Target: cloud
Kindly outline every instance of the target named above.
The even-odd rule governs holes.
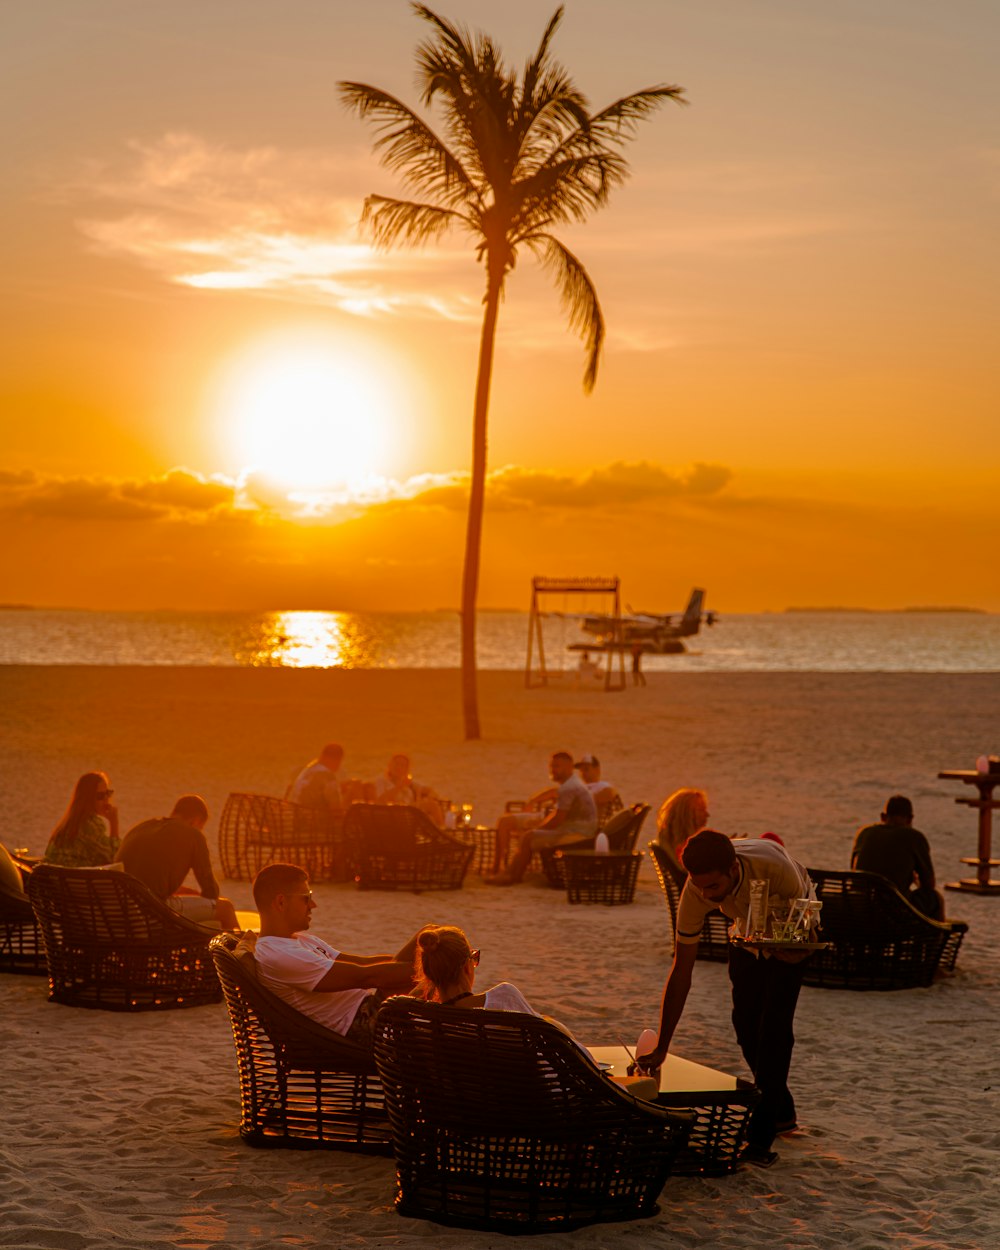
[[[719,492],[733,476],[730,470],[721,466],[697,465],[685,472],[675,473],[648,462],[631,463],[617,462],[580,476],[571,476],[544,470],[531,470],[513,466],[504,467],[490,475],[487,486],[487,505],[494,508],[543,507],[567,509],[632,506],[675,498],[682,495],[703,495]],[[448,488],[436,484],[416,497],[421,500],[427,499],[447,505],[454,500],[455,483]]]
[[[333,192],[351,179],[343,158],[309,151],[284,152],[271,148],[233,150],[185,133],[169,133],[154,143],[131,142],[123,168],[91,162],[70,188],[76,196],[89,195],[99,207],[76,223],[98,252],[130,259],[173,283],[199,289],[250,291],[337,307],[356,316],[402,313],[474,322],[479,320],[478,284],[469,285],[470,254],[436,247],[431,254],[412,250],[394,253],[391,261],[359,239],[356,226],[363,196]]]
[[[183,469],[175,469],[162,476],[140,481],[119,481],[108,479],[43,477],[34,473],[0,473],[0,512],[9,517],[57,518],[67,520],[138,521],[159,521],[182,515],[188,518],[234,505],[234,487],[222,481],[207,479]]]

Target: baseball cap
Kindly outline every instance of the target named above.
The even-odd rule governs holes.
[[[574,767],[578,768],[582,766],[599,766],[599,761],[595,755],[589,754],[583,756],[574,763]]]

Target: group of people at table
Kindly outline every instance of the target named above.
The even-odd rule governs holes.
[[[409,993],[457,1010],[489,1009],[537,1013],[517,987],[505,982],[481,991],[474,985],[480,953],[457,926],[425,925],[394,954],[350,954],[308,932],[316,903],[304,868],[277,862],[262,869],[252,884],[261,930],[242,934],[237,953],[253,954],[262,981],[295,1008],[359,1045],[371,1047],[378,1008],[388,995]],[[684,788],[669,796],[658,813],[658,839],[681,891],[673,962],[664,985],[656,1043],[638,1059],[640,1074],[653,1075],[630,1092],[655,1098],[661,1067],[688,999],[704,919],[716,907],[736,923],[747,916],[752,882],[766,881],[773,906],[813,896],[806,869],[787,852],[777,835],[732,838],[709,827],[708,800],[703,790]],[[204,832],[209,810],[199,795],[181,795],[169,816],[142,821],[119,840],[117,812],[107,775],[95,771],[80,778],[67,811],[50,838],[46,860],[66,866],[119,865],[175,910],[200,924],[238,931],[233,903],[220,896]],[[778,1157],[771,1147],[776,1136],[797,1130],[795,1103],[787,1083],[794,1041],[793,1022],[808,951],[777,949],[764,951],[733,944],[728,957],[736,1038],[762,1096],[750,1120],[744,1161],[767,1167]],[[520,880],[537,840],[595,830],[599,761],[559,751],[549,760],[553,786],[535,796],[530,810],[511,814],[522,843],[502,883]],[[935,885],[927,838],[913,827],[910,800],[896,794],[888,801],[879,822],[857,831],[851,866],[887,875],[926,914],[942,919],[944,905]],[[295,778],[300,793],[322,776],[314,761]],[[19,869],[4,850],[0,857],[0,879],[12,874],[20,884]],[[190,872],[199,890],[183,885]],[[538,809],[555,800],[548,816]]]

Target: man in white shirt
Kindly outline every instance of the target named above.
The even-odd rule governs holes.
[[[305,870],[292,864],[271,864],[260,871],[253,884],[254,899],[261,918],[260,934],[255,942],[241,941],[241,946],[254,952],[260,981],[296,1009],[360,1046],[371,1047],[378,1008],[386,997],[413,989],[417,934],[395,955],[348,955],[307,932],[316,905]]]
[[[572,755],[564,751],[557,751],[550,758],[550,776],[557,785],[556,806],[535,828],[522,833],[518,849],[506,872],[500,873],[486,879],[488,885],[512,885],[520,882],[530,862],[533,851],[545,847],[557,846],[560,842],[596,834],[598,825],[596,804],[589,789],[575,773]]]
[[[343,809],[343,803],[338,773],[344,756],[343,747],[337,743],[328,743],[323,748],[318,758],[312,761],[302,769],[290,786],[286,797],[291,801],[311,809],[339,816]]]
[[[748,915],[751,880],[767,881],[769,899],[782,908],[793,900],[815,896],[806,871],[778,842],[762,839],[741,839],[735,842],[719,831],[704,829],[687,838],[679,856],[689,875],[681,894],[676,926],[674,959],[664,988],[658,1041],[654,1050],[642,1056],[640,1067],[650,1071],[662,1065],[687,1000],[704,917],[716,907],[734,921],[743,921]],[[763,1097],[750,1119],[747,1146],[741,1158],[758,1166],[768,1166],[778,1158],[770,1148],[776,1134],[796,1128],[795,1106],[787,1081],[794,1041],[793,1023],[807,952],[775,951],[764,954],[732,944],[729,956],[729,974],[732,990],[732,1019],[738,1042]]]

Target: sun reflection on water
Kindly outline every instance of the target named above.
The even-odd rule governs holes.
[[[255,667],[348,668],[377,666],[380,662],[378,638],[370,623],[353,613],[318,611],[285,611],[262,614],[248,634],[234,643],[234,654],[239,663]]]

